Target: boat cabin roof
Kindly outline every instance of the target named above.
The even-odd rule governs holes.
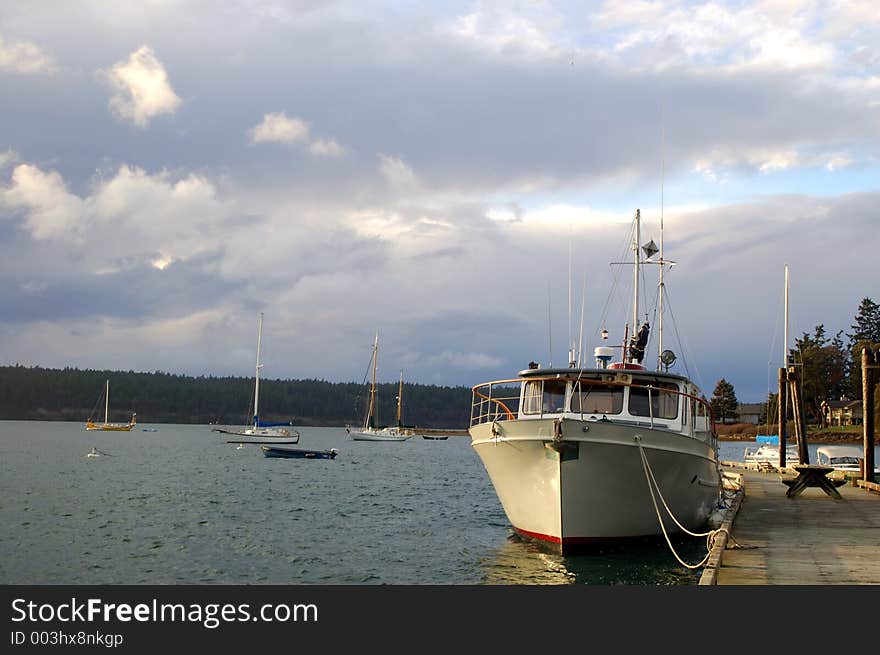
[[[614,376],[621,373],[631,375],[635,378],[644,378],[650,380],[670,380],[691,383],[689,379],[681,375],[665,372],[642,369],[580,368],[560,367],[556,368],[530,368],[519,371],[518,376],[522,378],[539,377],[555,377],[575,379],[579,377],[595,378],[602,376]]]
[[[835,457],[844,457],[848,456],[853,457],[864,457],[864,452],[862,447],[854,445],[828,445],[826,446],[822,446],[817,449],[817,454],[821,453],[830,458]]]

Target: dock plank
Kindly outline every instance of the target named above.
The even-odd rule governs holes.
[[[880,540],[880,493],[848,484],[837,488],[842,498],[834,499],[818,488],[808,488],[795,498],[786,497],[787,487],[783,482],[790,474],[764,473],[738,468],[732,469],[744,476],[745,494],[732,526],[731,538],[723,554],[713,582],[718,585],[863,585],[880,584],[880,557],[876,548]]]

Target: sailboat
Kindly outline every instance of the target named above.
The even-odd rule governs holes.
[[[599,346],[594,349],[595,364],[587,368],[578,351],[566,367],[544,368],[534,361],[514,379],[487,382],[473,387],[469,434],[514,531],[524,539],[534,541],[557,553],[567,554],[594,543],[655,536],[705,527],[721,499],[721,472],[711,407],[697,386],[687,376],[669,372],[676,358],[672,350],[663,350],[661,337],[656,370],[643,366],[650,331],[647,321],[639,324],[639,277],[643,263],[660,263],[659,292],[662,296],[664,266],[661,231],[660,261],[641,261],[641,250],[649,260],[658,250],[653,241],[640,248],[640,212],[636,209],[631,247],[633,254],[633,279],[632,324],[625,326],[620,347]]]
[[[261,312],[259,318],[253,404],[253,420],[250,426],[235,429],[215,428],[211,430],[224,434],[242,437],[237,439],[229,439],[226,443],[255,443],[294,444],[299,442],[300,435],[298,431],[292,429],[292,422],[266,422],[261,420],[259,416],[259,393],[260,369],[264,366],[261,362],[261,345],[264,314]]]
[[[109,411],[109,378],[105,384],[104,390],[102,393],[105,402],[104,421],[101,423],[94,423],[91,415],[86,423],[85,429],[91,431],[99,430],[104,431],[130,431],[136,424],[136,413],[133,413],[129,423],[110,423],[108,419]]]
[[[378,411],[377,402],[377,373],[378,351],[378,332],[377,330],[372,351],[371,364],[372,373],[367,410],[365,414],[363,427],[359,430],[353,430],[347,426],[346,431],[353,440],[366,441],[405,441],[411,438],[412,434],[406,433],[401,424],[401,410],[403,377],[401,372],[398,397],[397,426],[376,427]]]

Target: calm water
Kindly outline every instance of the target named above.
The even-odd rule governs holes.
[[[354,442],[337,428],[301,428],[301,447],[339,449],[336,460],[289,460],[264,458],[257,445],[235,448],[207,426],[156,425],[158,432],[144,432],[142,424],[130,433],[86,432],[81,423],[0,421],[0,584],[639,584],[688,585],[697,583],[700,574],[679,565],[662,540],[571,557],[553,556],[515,539],[485,471],[467,437],[451,437],[445,441],[414,439],[400,443]],[[673,541],[684,560],[696,563],[705,555],[705,539],[685,538]],[[749,442],[723,442],[722,458],[737,459]],[[97,458],[84,457],[93,445],[109,455]]]

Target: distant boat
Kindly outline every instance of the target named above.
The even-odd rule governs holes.
[[[105,388],[102,393],[105,403],[104,420],[101,424],[93,422],[94,409],[86,424],[85,429],[92,431],[98,430],[105,431],[129,431],[136,425],[136,413],[133,413],[131,419],[128,423],[111,423],[108,421],[109,407],[109,378],[105,384]],[[101,397],[99,397],[96,407],[100,401]]]
[[[337,455],[339,451],[334,448],[327,450],[314,450],[308,449],[292,448],[281,446],[276,446],[260,445],[265,457],[274,458],[291,458],[314,459],[334,459]]]
[[[422,438],[428,440],[447,440],[448,436],[426,435],[422,435]]]
[[[299,442],[300,435],[298,431],[292,429],[292,421],[271,423],[263,421],[259,418],[259,384],[260,370],[263,365],[260,360],[261,341],[262,335],[263,315],[261,311],[259,323],[254,390],[253,411],[253,423],[248,427],[228,429],[222,428],[213,428],[212,431],[229,435],[244,437],[246,439],[229,439],[226,443],[253,443],[294,444]]]
[[[863,447],[854,445],[822,445],[817,450],[817,464],[823,466],[829,466],[835,470],[847,472],[861,473],[864,460],[864,451]],[[875,476],[880,473],[880,467],[875,467]]]
[[[747,463],[768,463],[774,466],[778,466],[780,462],[780,448],[777,437],[776,443],[764,442],[757,449],[745,448],[744,453],[744,461]],[[799,454],[797,445],[786,445],[786,464],[791,467],[799,462]]]
[[[158,429],[156,428],[149,427],[146,427],[142,428],[142,431],[147,432],[158,432]]]
[[[372,375],[367,410],[365,414],[363,427],[359,430],[352,430],[346,426],[346,430],[353,440],[366,441],[405,441],[413,437],[412,433],[408,433],[401,425],[401,415],[403,376],[401,371],[398,396],[397,426],[376,427],[378,410],[377,403],[377,373],[378,351],[378,330],[374,342],[371,361]]]

